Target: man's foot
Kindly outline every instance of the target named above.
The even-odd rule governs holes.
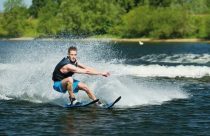
[[[79,102],[75,99],[77,98],[73,98],[69,97],[70,101],[70,105],[78,105],[82,103],[80,102]]]

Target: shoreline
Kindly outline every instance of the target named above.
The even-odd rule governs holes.
[[[205,42],[210,43],[210,40],[194,38],[183,38],[177,39],[179,38],[175,39],[161,39],[145,38],[83,38],[81,39],[78,38],[74,39],[69,39],[72,40],[86,40],[101,41],[99,40],[104,41],[109,41],[121,43],[132,43],[149,42],[153,43],[158,42],[156,43],[161,42],[170,42],[174,43],[178,42],[176,43],[183,42],[181,43],[185,42],[183,43],[192,42],[194,43],[199,42]],[[26,37],[22,37],[18,38],[0,38],[0,41],[30,41],[39,39],[42,40],[46,41],[50,40],[48,41],[57,40],[70,40],[67,38],[68,39],[63,38],[65,39],[48,38],[42,38]]]
[[[116,39],[118,38],[114,39],[113,37],[112,41],[117,42],[123,42],[121,43],[126,42],[134,42],[132,43],[139,42],[137,43],[144,42],[148,42],[155,43],[164,42],[179,43],[190,43],[190,42],[194,43],[201,42],[205,42],[210,43],[210,40],[202,39],[194,38],[190,38],[174,39],[161,39],[145,38],[136,38],[126,39],[128,38],[122,39]]]

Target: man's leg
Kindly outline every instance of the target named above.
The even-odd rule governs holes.
[[[85,91],[89,97],[90,99],[95,100],[96,100],[96,97],[93,92],[89,89],[87,85],[81,82],[78,83],[78,88],[81,90]],[[101,103],[100,99],[96,104],[101,107],[105,106],[102,104],[104,103]]]
[[[96,100],[96,98],[93,92],[89,89],[87,85],[81,82],[79,82],[78,85],[79,90],[82,90],[86,92],[90,99],[95,100]]]
[[[68,91],[69,95],[69,97],[71,104],[75,99],[76,101],[75,96],[73,92],[73,78],[71,77],[69,77],[62,80],[62,85],[63,89]]]

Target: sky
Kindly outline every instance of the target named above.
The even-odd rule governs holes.
[[[4,3],[6,0],[0,0],[0,11],[3,11],[3,7]],[[32,2],[32,0],[23,0],[24,3],[28,6],[30,6]]]

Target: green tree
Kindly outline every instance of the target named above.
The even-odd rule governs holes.
[[[148,36],[150,31],[151,31],[152,15],[149,8],[145,6],[143,7],[139,7],[132,10],[129,13],[125,14],[122,18],[122,24],[118,25],[116,29],[117,29],[116,32],[119,32],[121,36],[126,37],[139,37]]]
[[[9,12],[16,8],[21,7],[25,7],[25,5],[24,5],[22,0],[8,0],[4,2],[4,12]]]
[[[206,37],[204,38],[210,39],[210,15],[208,15],[208,17],[206,19],[205,23]]]
[[[108,34],[114,34],[126,37],[144,37],[167,38],[197,37],[201,38],[206,37],[210,38],[209,22],[210,4],[210,0],[32,0],[32,4],[29,9],[23,4],[23,0],[7,0],[4,4],[4,12],[0,14],[0,36],[5,36],[16,37],[28,35],[33,36],[38,34],[43,36],[62,34],[85,35]]]
[[[189,19],[187,14],[184,10],[180,9],[164,8],[158,8],[156,9],[145,6],[143,7],[139,7],[130,11],[129,13],[123,16],[123,23],[118,28],[120,32],[123,37],[143,37],[164,38],[179,38],[190,35],[192,32],[191,26],[189,24]]]
[[[50,4],[48,3],[50,2],[60,4],[62,0],[50,0],[52,1],[46,0],[32,0],[32,4],[29,9],[30,15],[35,18],[37,18],[39,13],[42,8]]]
[[[27,13],[27,9],[23,3],[22,0],[9,0],[4,3],[4,15],[5,23],[4,27],[6,31],[7,31],[9,36],[14,37],[18,37],[22,35],[24,31],[24,26],[26,25]]]
[[[38,25],[38,32],[42,34],[40,35],[56,35],[59,30],[60,30],[61,24],[59,18],[57,16],[59,8],[59,3],[56,1],[49,0],[45,0],[45,1],[47,4],[41,8],[39,12],[38,13],[39,20]]]
[[[150,6],[159,7],[168,7],[172,4],[170,3],[174,0],[149,0],[149,4]]]
[[[182,9],[178,8],[174,9],[175,8],[158,8],[157,11],[153,11],[152,24],[152,29],[154,29],[150,32],[150,36],[152,37],[159,38],[180,38],[187,37],[191,35],[192,35],[194,29],[192,29],[192,27],[190,23],[190,18],[186,11]]]
[[[39,17],[38,16],[38,13],[42,7],[46,6],[47,2],[46,0],[32,0],[32,4],[29,9],[30,15],[35,18]]]
[[[5,26],[5,22],[4,17],[2,13],[0,13],[0,35],[1,37],[5,37],[7,34],[7,32],[4,27]]]
[[[119,5],[115,2],[111,0],[105,0],[107,1],[101,0],[87,0],[89,1],[83,0],[78,1],[76,0],[63,0],[60,6],[60,11],[58,15],[60,19],[61,17],[63,29],[62,31],[69,33],[78,35],[79,34],[89,35],[94,34],[104,34],[108,32],[115,24],[119,23],[120,19],[120,16],[123,12]]]
[[[135,7],[139,5],[143,5],[144,4],[144,0],[116,0],[117,3],[127,12],[128,12]]]

